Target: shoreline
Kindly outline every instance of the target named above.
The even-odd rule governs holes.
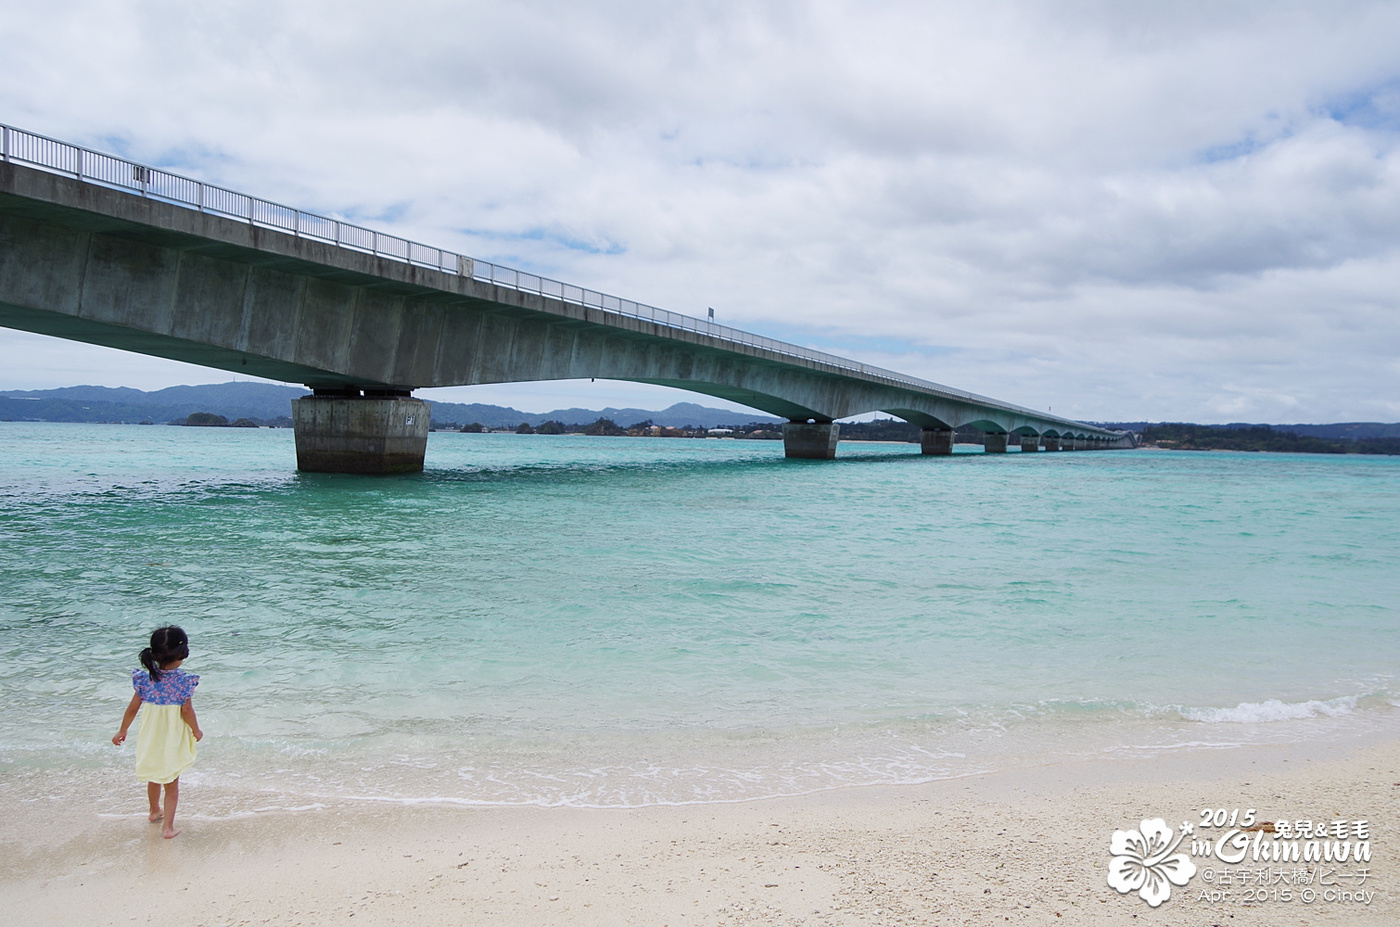
[[[279,923],[308,925],[354,923],[553,924],[976,924],[990,921],[1038,924],[1152,922],[1167,924],[1392,924],[1400,913],[1396,898],[1395,822],[1400,819],[1400,739],[1392,737],[1347,745],[1322,743],[1185,752],[1148,759],[1056,762],[1033,768],[902,786],[879,785],[736,803],[608,809],[433,805],[329,807],[218,820],[200,819],[198,793],[182,796],[181,837],[168,842],[143,821],[141,798],[133,788],[132,814],[102,819],[73,808],[48,830],[36,827],[51,809],[32,804],[11,821],[1,881],[14,916],[88,924],[128,923],[132,911],[112,899],[139,895],[143,917],[169,915],[191,924]],[[1371,830],[1370,901],[1244,903],[1234,899],[1201,900],[1202,890],[1222,890],[1199,875],[1155,911],[1134,894],[1121,895],[1106,886],[1111,834],[1148,818],[1198,822],[1200,808],[1256,808],[1260,819],[1368,820]]]

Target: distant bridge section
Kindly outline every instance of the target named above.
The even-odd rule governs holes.
[[[664,385],[714,396],[787,418],[784,450],[789,457],[834,457],[841,418],[881,410],[922,426],[924,454],[951,454],[954,428],[971,424],[983,432],[985,450],[1059,450],[1134,446],[1130,436],[482,261],[280,205],[9,127],[0,127],[0,325],[277,380],[305,383],[314,394],[293,404],[299,468],[345,472],[421,470],[428,425],[428,406],[410,393],[425,387],[594,377]]]

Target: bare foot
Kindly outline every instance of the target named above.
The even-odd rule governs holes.
[[[154,823],[162,820],[163,816],[161,812],[155,811],[150,813],[147,820]]]
[[[179,835],[182,831],[171,829],[167,827],[163,831],[162,835],[164,839],[171,839]]]

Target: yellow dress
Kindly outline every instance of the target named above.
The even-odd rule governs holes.
[[[133,671],[133,686],[142,699],[136,743],[136,774],[141,781],[165,784],[175,780],[192,765],[196,757],[197,747],[193,732],[181,715],[182,705],[191,697],[199,677],[177,669],[162,671],[160,680],[153,682],[145,670]]]
[[[192,765],[196,757],[197,745],[192,731],[181,716],[181,705],[163,705],[143,703],[136,742],[136,774],[141,781],[165,784],[175,780]]]

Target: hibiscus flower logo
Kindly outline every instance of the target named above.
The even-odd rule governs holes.
[[[1193,830],[1189,823],[1184,822],[1174,842],[1173,831],[1161,818],[1141,820],[1140,830],[1114,831],[1109,850],[1113,855],[1108,872],[1108,884],[1122,895],[1136,891],[1141,898],[1154,908],[1170,898],[1171,885],[1185,886],[1198,870],[1185,853],[1173,854],[1184,837]]]

